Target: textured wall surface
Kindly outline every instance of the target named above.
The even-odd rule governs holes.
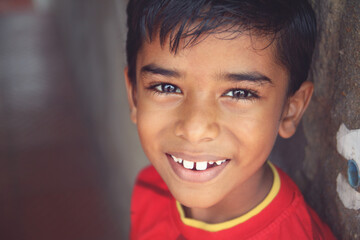
[[[314,0],[313,4],[317,15],[319,34],[318,44],[316,48],[310,78],[315,83],[315,92],[311,103],[303,119],[303,124],[294,137],[287,142],[280,139],[274,152],[274,156],[297,183],[302,190],[308,202],[330,226],[339,239],[360,239],[360,208],[349,209],[341,198],[341,194],[343,199],[359,204],[360,200],[359,193],[359,188],[353,188],[348,184],[347,159],[337,151],[337,134],[342,123],[349,129],[355,130],[360,128],[360,0]],[[351,141],[346,143],[351,152],[347,154],[353,158],[360,159],[359,153],[360,143],[359,135]],[[341,184],[337,182],[340,173],[346,181]]]
[[[306,149],[304,166],[303,170],[308,182],[304,192],[308,200],[330,225],[340,239],[360,239],[360,209],[347,209],[340,199],[337,190],[337,177],[340,172],[347,178],[347,160],[338,153],[336,136],[342,122],[350,129],[360,129],[360,0],[319,0],[314,3],[318,15],[319,35],[319,43],[314,58],[314,62],[311,76],[315,83],[315,93],[312,104],[304,120],[305,135],[308,143]],[[360,149],[360,144],[357,144],[356,148]],[[352,189],[358,192],[359,189]]]

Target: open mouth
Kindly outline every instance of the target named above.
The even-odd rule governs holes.
[[[189,161],[185,159],[178,158],[170,154],[166,154],[169,156],[173,159],[174,162],[189,170],[202,171],[215,167],[219,166],[227,162],[228,161],[230,161],[230,159],[226,159],[214,161],[199,161],[197,162],[193,161]]]
[[[166,153],[167,158],[174,173],[182,180],[186,182],[197,183],[202,183],[207,182],[217,177],[226,167],[231,160],[232,159],[223,159],[216,156],[209,155],[195,156],[188,155],[181,153],[175,156],[171,154]]]

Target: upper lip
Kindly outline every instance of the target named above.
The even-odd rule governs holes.
[[[214,161],[225,160],[229,158],[208,154],[190,154],[182,152],[169,152],[167,153],[178,158],[184,159],[189,161],[198,162],[205,161],[209,161],[216,162]]]

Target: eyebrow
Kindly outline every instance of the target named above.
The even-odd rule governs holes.
[[[149,73],[158,75],[162,75],[168,77],[180,77],[181,74],[178,72],[174,70],[165,69],[158,66],[154,64],[149,64],[144,66],[143,66],[140,71],[143,74]]]
[[[268,77],[256,71],[254,72],[235,73],[233,73],[221,74],[221,78],[219,79],[225,79],[230,81],[239,82],[244,81],[248,81],[256,83],[261,83],[259,84],[268,83],[273,84],[272,80]]]
[[[221,74],[220,75],[219,79],[222,79],[235,82],[248,81],[261,84],[266,83],[268,83],[273,84],[272,80],[268,77],[267,76],[256,71],[252,71],[254,72],[233,73],[229,73]],[[143,74],[149,73],[152,74],[160,75],[168,77],[174,77],[178,78],[182,75],[180,73],[174,70],[166,69],[160,67],[155,64],[150,64],[143,66],[140,71]]]

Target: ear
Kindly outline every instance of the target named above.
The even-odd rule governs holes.
[[[136,97],[136,86],[133,86],[130,80],[128,73],[128,66],[126,66],[124,70],[125,82],[127,93],[128,100],[129,104],[130,112],[130,117],[133,123],[136,124],[137,122],[137,116]]]
[[[279,135],[284,138],[290,138],[296,131],[296,129],[311,99],[313,92],[313,82],[305,81],[295,93],[295,94],[288,99],[282,115],[282,117],[279,129]]]

